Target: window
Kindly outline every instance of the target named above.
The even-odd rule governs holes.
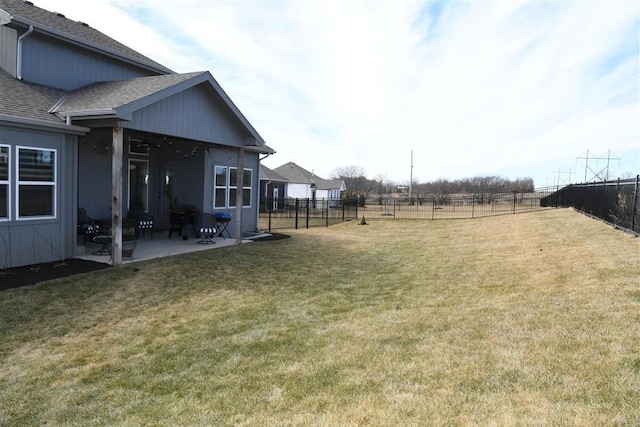
[[[10,184],[9,180],[10,172],[9,166],[10,152],[10,147],[5,145],[0,145],[0,221],[9,219],[9,192]]]
[[[48,149],[25,147],[17,147],[18,153],[17,176],[17,194],[18,218],[49,217],[54,218],[56,214],[56,191],[57,181],[56,158],[57,151],[53,149]]]
[[[148,190],[149,168],[147,160],[137,160],[131,159],[129,162],[129,210],[141,211],[148,212]]]
[[[214,189],[214,208],[227,208],[227,174],[228,168],[224,166],[215,166]]]
[[[252,170],[248,169],[244,169],[243,178],[243,188],[242,193],[243,207],[251,207],[251,194],[252,174]],[[238,179],[237,172],[237,168],[230,168],[229,201],[229,207],[236,207],[237,189],[237,183]]]
[[[236,206],[237,185],[238,180],[237,168],[222,166],[215,166],[214,189],[214,208],[227,208]],[[243,200],[243,207],[251,207],[252,185],[252,169],[244,169],[242,194]]]

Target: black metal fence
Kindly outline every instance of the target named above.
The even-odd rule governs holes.
[[[426,220],[449,219],[467,219],[536,211],[552,207],[543,205],[540,201],[558,189],[554,188],[529,192],[493,193],[480,193],[465,195],[437,195],[414,197],[375,197],[334,200],[290,199],[262,199],[260,207],[260,228],[269,231],[276,229],[303,228],[332,225],[364,216],[366,220],[387,219],[421,219]]]
[[[634,178],[622,180],[596,182],[570,185],[559,190],[542,199],[541,203],[545,206],[553,206],[572,207],[584,213],[601,219],[617,227],[640,234],[640,196],[639,192],[640,174]]]
[[[260,229],[267,230],[327,226],[363,217],[367,220],[408,219],[436,220],[441,219],[468,219],[531,212],[561,207],[573,207],[582,212],[602,219],[616,226],[636,233],[640,233],[640,197],[639,192],[640,176],[632,179],[570,185],[563,188],[551,187],[526,192],[465,194],[457,195],[445,194],[409,197],[374,197],[333,200],[327,199],[262,199],[260,207]]]
[[[358,217],[358,199],[318,199],[262,198],[260,204],[260,228],[269,231],[276,229],[317,227],[322,226],[326,227],[346,221],[352,220]]]
[[[541,200],[557,189],[553,188],[524,192],[463,194],[445,194],[409,197],[371,197],[366,199],[360,214],[369,219],[383,219],[387,218],[400,219],[426,219],[430,220],[445,219],[468,219],[500,215],[513,214],[536,211],[550,208],[541,204]]]

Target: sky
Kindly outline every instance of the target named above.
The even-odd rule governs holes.
[[[591,181],[608,173],[608,178],[632,177],[640,173],[640,3],[636,0],[533,1],[499,0],[449,2],[416,0],[154,0],[32,0],[35,5],[86,23],[177,72],[209,71],[275,152],[262,163],[272,169],[291,161],[323,178],[330,178],[337,169],[357,165],[369,179],[383,179],[400,184],[417,183],[491,175],[510,179],[533,178],[536,187]]]

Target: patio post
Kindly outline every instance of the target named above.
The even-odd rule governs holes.
[[[123,128],[119,126],[114,126],[112,132],[113,136],[112,141],[112,189],[111,212],[112,242],[111,255],[112,265],[120,265],[122,262],[122,220],[121,216],[122,208],[122,195],[123,173],[122,169],[123,163]]]
[[[236,215],[235,240],[238,245],[242,242],[242,220],[243,202],[244,184],[243,180],[244,176],[244,148],[239,148],[238,152],[237,167],[236,199]]]

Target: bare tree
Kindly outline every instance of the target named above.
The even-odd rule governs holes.
[[[354,197],[358,196],[362,198],[366,197],[369,191],[368,185],[368,181],[365,175],[365,171],[362,167],[354,165],[335,168],[331,173],[331,179],[339,179],[344,181],[346,186],[346,192],[345,197]]]

